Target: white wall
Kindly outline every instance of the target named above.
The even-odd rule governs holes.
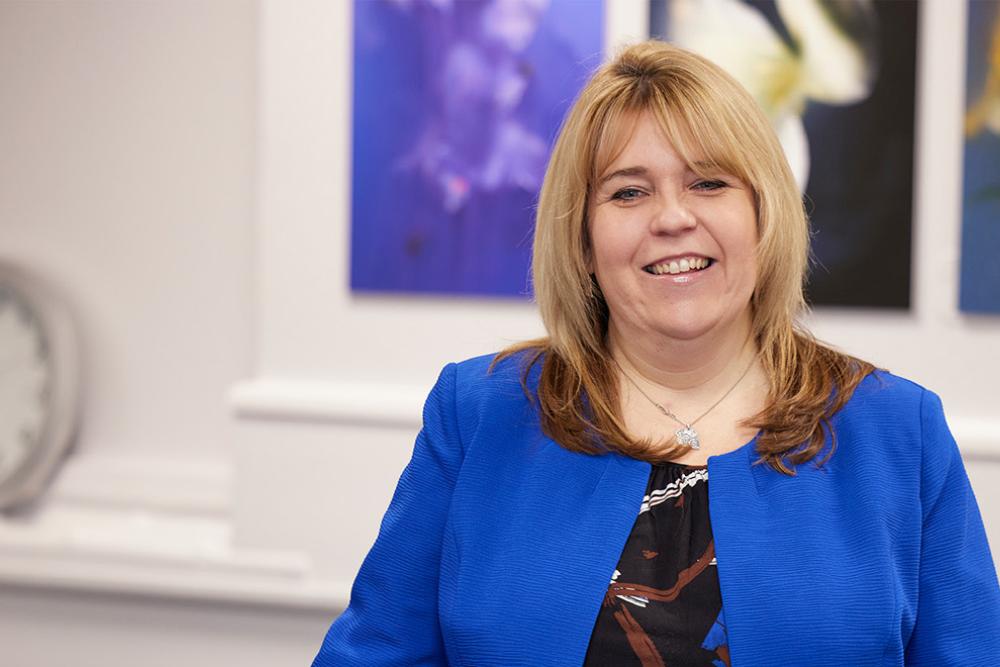
[[[255,15],[253,3],[215,0],[208,2],[0,2],[0,252],[53,277],[76,307],[86,341],[88,382],[81,447],[143,456],[226,458],[232,430],[223,404],[224,388],[252,368],[251,293],[256,56]]]
[[[77,307],[85,337],[89,376],[80,446],[37,513],[0,527],[0,640],[7,660],[24,667],[67,663],[113,665],[161,663],[270,665],[308,662],[346,594],[412,446],[423,397],[442,365],[541,332],[532,305],[512,300],[356,297],[347,290],[352,2],[315,1],[0,1],[0,255],[30,264],[60,285]],[[993,379],[1000,374],[1000,318],[961,316],[957,311],[963,61],[964,5],[947,0],[921,2],[914,308],[909,314],[824,309],[810,319],[819,336],[939,391],[958,437],[995,547],[1000,552],[1000,396]],[[644,19],[631,0],[610,2],[608,42],[643,33]],[[46,641],[56,627],[73,641]]]

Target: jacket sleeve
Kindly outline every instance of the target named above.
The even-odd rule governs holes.
[[[923,445],[921,483],[922,526],[917,613],[914,627],[905,652],[905,665],[944,667],[995,664],[1000,654],[1000,588],[979,509],[957,446],[946,424],[940,399],[935,394],[925,391],[922,398],[921,419]]]
[[[407,665],[422,666],[447,664],[438,619],[438,590],[440,551],[453,489],[463,455],[455,414],[455,364],[449,364],[441,373],[425,404],[422,429],[417,436],[412,457],[402,474],[381,524],[377,539],[363,562],[352,588],[349,606],[331,625],[312,667],[370,667]]]

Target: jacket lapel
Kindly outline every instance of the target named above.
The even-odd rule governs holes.
[[[650,469],[649,464],[613,454],[593,456],[570,452],[541,435],[523,456],[498,458],[482,465],[489,469],[489,487],[472,506],[457,509],[464,527],[457,538],[461,553],[457,586],[462,599],[456,603],[455,613],[448,621],[449,635],[463,665],[537,665],[578,667],[583,663],[602,600],[641,505]]]
[[[836,457],[819,470],[811,462],[798,466],[796,476],[783,475],[764,464],[750,467],[756,455],[752,447],[709,459],[710,512],[732,664],[744,667],[780,665],[809,665],[815,667],[879,664],[888,642],[895,601],[886,549],[879,545],[886,539],[879,521],[872,519],[872,511],[851,481],[860,471],[845,469]]]
[[[555,532],[549,546],[552,554],[557,551],[564,556],[564,567],[545,569],[546,589],[557,591],[556,606],[562,611],[550,617],[551,654],[537,664],[578,666],[583,664],[600,608],[625,544],[633,528],[647,486],[650,464],[618,455],[606,455],[603,474],[587,499],[584,510],[570,508],[561,523],[563,530]]]

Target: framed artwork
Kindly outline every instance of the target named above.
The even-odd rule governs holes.
[[[995,0],[969,1],[968,21],[964,158],[963,167],[963,208],[960,281],[960,307],[962,311],[978,313],[1000,313],[1000,219],[1000,3]]]
[[[813,228],[813,262],[807,293],[812,304],[907,309],[910,303],[915,89],[918,7],[914,0],[866,3],[833,3],[816,0],[652,0],[650,6],[650,34],[702,54],[729,71],[752,93],[772,120],[803,193]]]
[[[350,283],[353,291],[523,296],[527,294],[534,209],[553,141],[566,111],[603,56],[603,3],[597,0],[466,0],[458,3],[435,0],[356,0],[354,6],[354,73]]]

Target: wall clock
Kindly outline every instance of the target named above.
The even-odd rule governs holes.
[[[76,331],[72,318],[64,303],[50,287],[22,268],[0,260],[0,510],[7,510],[30,502],[39,496],[68,451],[76,431],[79,403],[79,367]]]

